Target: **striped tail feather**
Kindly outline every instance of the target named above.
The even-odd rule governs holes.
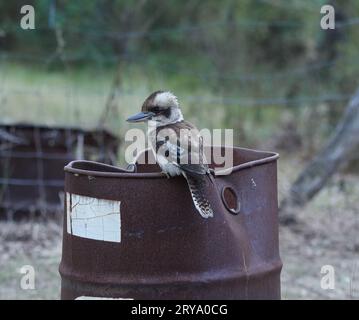
[[[193,202],[197,210],[203,218],[213,217],[213,211],[211,206],[206,196],[206,189],[207,183],[210,178],[206,175],[196,175],[194,176],[184,173],[183,174],[187,181]]]

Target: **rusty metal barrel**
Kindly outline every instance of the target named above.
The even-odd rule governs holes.
[[[233,147],[233,169],[230,175],[216,175],[213,189],[210,194],[210,201],[215,214],[213,218],[203,219],[195,209],[185,179],[181,177],[167,179],[156,165],[138,165],[135,173],[116,167],[89,161],[74,161],[65,167],[65,206],[62,259],[59,270],[62,278],[61,299],[74,299],[82,297],[92,297],[134,299],[280,299],[280,273],[282,265],[280,258],[278,244],[277,163],[278,154]]]
[[[86,130],[76,127],[60,127],[24,124],[16,124],[0,125],[0,163],[0,218],[7,216],[8,218],[24,216],[31,212],[56,213],[62,211],[61,196],[64,187],[63,176],[63,167],[70,161],[77,159],[84,159],[102,161],[109,163],[114,163],[120,142],[119,139],[106,130]]]

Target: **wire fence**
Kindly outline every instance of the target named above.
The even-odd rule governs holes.
[[[110,87],[94,88],[83,91],[75,86],[56,83],[56,85],[46,84],[27,87],[24,83],[7,85],[7,80],[0,76],[0,109],[3,115],[1,122],[10,123],[21,121],[52,124],[71,125],[77,125],[89,129],[97,126],[106,109],[106,102],[111,91]],[[222,94],[207,94],[193,93],[189,92],[180,95],[181,104],[188,106],[208,106],[207,112],[213,112],[215,107],[226,108],[232,108],[227,112],[232,113],[233,108],[247,109],[252,108],[260,110],[269,108],[283,108],[303,106],[316,107],[324,103],[344,106],[351,96],[338,92],[324,92],[317,95],[281,96],[277,93],[267,96],[234,96]],[[111,108],[111,114],[120,112],[123,117],[126,113],[131,113],[130,109],[141,102],[148,93],[142,91],[135,87],[116,88],[114,95],[119,99]],[[297,77],[307,68],[314,69],[332,66],[335,62],[330,62],[308,66],[304,66],[302,70],[295,70],[291,73]],[[107,115],[105,122],[112,121],[110,126],[116,133],[121,126],[111,119],[111,115]],[[261,75],[255,81],[272,81],[269,75]],[[211,77],[207,73],[206,77]]]
[[[241,73],[235,73],[219,74],[215,72],[208,72],[202,71],[201,73],[172,64],[161,63],[161,68],[160,72],[167,73],[173,73],[179,76],[186,76],[199,78],[203,80],[233,80],[241,82],[255,82],[259,83],[266,81],[286,80],[289,78],[301,81],[301,78],[305,78],[309,73],[335,67],[340,63],[344,63],[348,65],[357,65],[358,61],[356,59],[352,61],[338,58],[332,60],[302,65],[295,68],[274,73],[272,72],[258,74],[254,73],[245,74]],[[218,103],[226,105],[240,105],[246,107],[259,107],[267,105],[292,105],[306,103],[317,102],[340,101],[347,100],[351,96],[331,92],[317,96],[301,96],[293,98],[275,97],[242,97],[244,98],[221,96],[212,97],[189,95],[182,97],[182,100],[191,102],[196,101],[207,104],[214,104]],[[41,63],[45,66],[50,56],[44,56],[6,52],[0,53],[0,70],[8,61],[21,62],[30,62]],[[123,60],[127,63],[135,63],[139,65],[147,65],[151,64],[145,56],[121,55],[117,57],[109,57],[103,58],[103,61],[116,64]],[[32,95],[36,96],[47,93],[42,90],[37,89],[20,87],[13,87],[6,90],[7,94],[26,95]],[[91,56],[81,55],[66,56],[68,60],[76,59],[84,60],[90,62],[95,61]],[[97,90],[95,89],[85,93],[91,96],[98,96],[102,97],[106,96],[107,90]],[[135,96],[139,92],[133,89],[121,89],[121,95],[130,96]],[[62,89],[71,91],[71,88],[67,86]],[[0,84],[0,95],[4,90]],[[62,94],[58,92],[52,92],[53,95]],[[56,89],[61,89],[58,84]]]
[[[299,66],[293,67],[289,70],[285,70],[276,72],[256,73],[228,72],[224,74],[215,71],[209,72],[202,70],[198,72],[185,67],[179,66],[175,63],[161,62],[160,71],[167,73],[169,72],[175,73],[178,75],[187,75],[197,77],[203,79],[227,80],[250,81],[257,81],[283,79],[306,76],[308,73],[322,70],[332,68],[341,63],[352,66],[359,65],[359,60],[355,58],[351,59],[346,59],[339,57],[326,61],[320,61],[312,63],[305,63]],[[90,55],[82,54],[66,54],[65,58],[69,61],[74,61],[97,62],[118,64],[121,60],[128,63],[133,63],[149,65],[152,63],[145,55],[135,54],[125,54],[116,56],[98,57],[94,57]],[[45,68],[50,61],[52,54],[46,55],[25,54],[8,52],[4,52],[0,52],[0,64],[7,62],[5,61],[42,63]]]
[[[276,72],[250,72],[232,71],[224,73],[214,71],[194,70],[190,67],[185,67],[174,62],[162,62],[155,66],[159,73],[198,79],[203,82],[210,81],[228,81],[238,83],[238,85],[249,84],[260,86],[266,83],[285,82],[289,80],[301,82],[305,81],[309,75],[315,76],[323,71],[335,68],[339,65],[352,66],[358,65],[357,59],[349,59],[340,55],[333,59],[322,61],[309,62]],[[196,32],[210,32],[216,29],[227,28],[235,29],[248,28],[282,28],[296,33],[298,29],[309,25],[300,22],[291,20],[272,20],[262,21],[249,19],[233,22],[223,20],[197,24],[187,24],[179,26],[142,31],[134,30],[129,31],[115,30],[101,30],[90,28],[85,28],[62,26],[64,35],[77,35],[119,40],[129,39],[150,38],[167,39],[175,35],[187,36]],[[319,104],[325,102],[340,102],[348,100],[351,96],[338,92],[329,91],[314,95],[301,95],[292,97],[274,93],[269,96],[247,96],[243,97],[222,95],[215,94],[210,96],[190,94],[181,97],[182,101],[192,103],[230,105],[245,107],[288,106],[307,104]],[[44,95],[49,94],[55,97],[66,93],[68,101],[72,99],[74,89],[67,86],[60,88],[61,85],[57,84],[57,91],[46,92],[47,88],[39,89],[13,86],[9,88],[4,88],[5,80],[5,73],[1,74],[1,70],[8,62],[21,63],[33,63],[46,70],[56,58],[56,52],[52,51],[47,55],[0,51],[0,108],[2,102],[1,95],[33,96],[41,100]],[[131,53],[114,56],[96,56],[83,53],[70,53],[65,50],[61,58],[65,62],[72,62],[81,61],[89,63],[103,63],[116,65],[120,63],[134,64],[140,66],[150,66],[154,63],[145,55]],[[293,10],[298,8],[308,10],[320,14],[316,7],[322,2],[305,3],[295,1]],[[336,23],[336,27],[341,29],[353,27],[359,24],[359,17],[353,17]],[[108,90],[96,90],[86,91],[86,95],[102,99],[107,96]],[[133,89],[120,88],[120,94],[125,97],[134,97],[138,95],[138,91]],[[288,4],[283,1],[262,0],[261,2],[274,6],[287,8]],[[49,26],[37,27],[37,32],[53,32],[56,22]],[[320,29],[319,23],[310,27]],[[4,32],[12,31],[4,29]]]

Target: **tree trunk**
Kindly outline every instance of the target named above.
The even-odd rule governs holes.
[[[295,206],[299,207],[304,205],[316,195],[323,187],[332,175],[342,167],[348,164],[349,161],[354,158],[354,155],[359,145],[359,88],[350,101],[341,120],[338,124],[333,134],[324,148],[309,164],[302,172],[292,186],[288,197],[282,203],[280,208],[284,210],[290,206]]]
[[[122,83],[122,65],[120,61],[117,66],[115,76],[111,87],[110,92],[107,98],[105,106],[101,116],[98,122],[98,128],[103,129],[105,128],[106,124],[106,122],[111,114],[112,112],[112,116],[118,117],[118,101],[120,93],[120,91]]]

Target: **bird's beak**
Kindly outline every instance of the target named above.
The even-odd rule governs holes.
[[[152,112],[140,112],[132,116],[131,116],[126,120],[129,122],[141,122],[149,119],[153,116],[156,115]]]

